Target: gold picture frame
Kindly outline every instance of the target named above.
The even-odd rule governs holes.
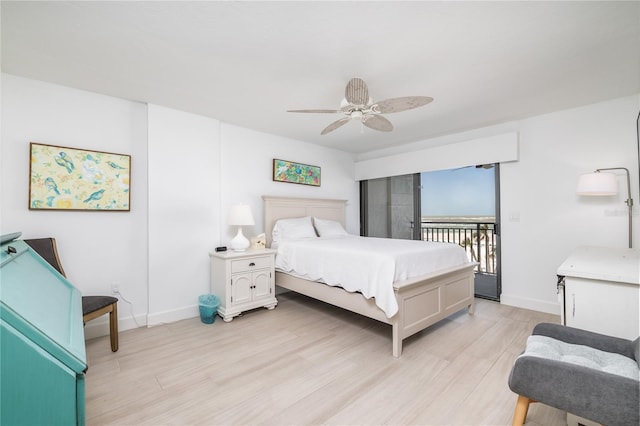
[[[130,211],[130,188],[131,156],[128,155],[30,142],[29,195],[29,210],[110,211]]]

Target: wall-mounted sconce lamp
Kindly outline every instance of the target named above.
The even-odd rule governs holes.
[[[578,183],[577,194],[584,196],[612,196],[618,194],[616,175],[612,173],[602,173],[603,171],[620,170],[624,170],[626,173],[628,196],[625,202],[628,208],[629,248],[632,248],[632,213],[633,201],[631,197],[630,174],[628,169],[620,167],[614,168],[606,168],[598,169],[591,173],[581,175]]]

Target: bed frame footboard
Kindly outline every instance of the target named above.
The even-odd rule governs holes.
[[[474,304],[474,263],[457,267],[393,284],[399,308],[398,313],[391,318],[387,318],[382,310],[377,307],[373,299],[366,299],[361,294],[347,292],[341,288],[306,280],[280,272],[276,272],[276,285],[365,316],[392,325],[392,353],[394,357],[401,357],[403,340],[456,312],[467,307],[472,315]]]
[[[390,319],[393,329],[393,356],[400,357],[402,350],[402,341],[406,338],[465,308],[469,308],[469,314],[473,314],[474,308],[474,270],[475,264],[468,264],[461,267],[452,268],[445,271],[394,284],[394,288],[399,307],[399,311],[397,315]]]

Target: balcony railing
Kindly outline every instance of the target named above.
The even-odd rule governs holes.
[[[489,274],[496,274],[496,255],[497,245],[496,226],[495,222],[446,222],[424,221],[421,222],[421,234],[422,240],[427,241],[446,242],[458,244],[464,248],[470,261],[479,263],[476,269],[477,272]]]

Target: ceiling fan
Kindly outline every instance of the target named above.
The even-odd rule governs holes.
[[[337,129],[353,119],[360,120],[362,124],[374,130],[386,132],[393,130],[393,126],[391,122],[380,114],[394,113],[412,109],[423,106],[433,101],[433,98],[424,96],[413,96],[393,98],[374,103],[372,99],[369,95],[368,88],[364,80],[356,77],[351,79],[346,86],[345,91],[345,97],[340,104],[340,108],[335,110],[327,109],[289,110],[287,112],[310,113],[341,113],[346,116],[330,124],[322,130],[321,135],[325,135]]]

